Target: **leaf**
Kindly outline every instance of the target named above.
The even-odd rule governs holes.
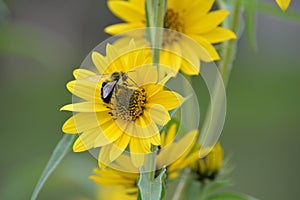
[[[226,192],[221,192],[223,193],[219,193],[211,195],[205,198],[205,200],[257,200],[257,199],[248,195],[240,193]]]
[[[165,194],[165,185],[166,173],[166,169],[164,166],[161,170],[160,174],[152,181],[149,179],[148,174],[148,173],[147,174],[142,166],[140,176],[138,182],[139,194],[138,199],[141,200],[162,200]]]
[[[56,146],[44,170],[37,184],[31,197],[31,200],[35,200],[46,181],[54,170],[64,157],[71,149],[71,145],[72,145],[74,141],[78,134],[72,135],[65,134],[63,137]]]
[[[257,49],[256,34],[256,13],[255,6],[256,0],[251,0],[253,1],[250,1],[248,6],[246,6],[245,10],[246,26],[246,30],[248,45],[253,49]]]

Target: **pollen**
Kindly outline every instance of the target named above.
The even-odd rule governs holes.
[[[135,90],[133,94],[130,99],[129,106],[129,114],[131,118],[132,121],[135,121],[138,117],[142,115],[144,111],[146,103],[146,94],[145,89],[141,88],[137,88],[139,89]]]
[[[108,113],[116,119],[114,120],[119,119],[126,121],[134,121],[143,115],[146,103],[146,93],[144,88],[142,88],[132,89],[125,86],[122,86],[117,89],[117,92],[113,95],[110,108],[112,110]]]
[[[176,12],[171,9],[167,9],[167,10],[164,17],[164,28],[171,30],[173,31],[164,31],[163,36],[163,41],[162,46],[168,45],[172,45],[173,42],[178,42],[181,37],[181,34],[179,34],[184,32],[184,28],[183,23],[178,12]],[[179,32],[181,33],[178,33]]]
[[[183,24],[180,18],[179,13],[174,11],[171,9],[167,9],[167,10],[164,17],[164,28],[174,30],[179,32],[183,32]]]

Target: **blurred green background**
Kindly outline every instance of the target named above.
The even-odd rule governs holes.
[[[62,136],[61,125],[72,114],[58,111],[61,106],[72,101],[64,85],[72,78],[72,70],[80,66],[81,62],[92,48],[109,36],[103,32],[103,27],[120,21],[107,10],[106,1],[94,0],[83,1],[77,0],[53,1],[29,0],[10,0],[5,2],[0,1],[0,89],[1,93],[0,106],[1,113],[0,126],[1,138],[0,153],[1,157],[0,168],[0,199],[29,199],[34,187],[56,144]],[[300,160],[299,156],[300,148],[299,120],[300,116],[300,49],[300,24],[276,17],[258,13],[257,20],[257,50],[252,50],[248,47],[244,34],[239,41],[239,47],[227,94],[228,106],[226,123],[221,138],[226,154],[230,156],[235,167],[233,175],[236,190],[247,193],[260,199],[298,199],[300,195]],[[67,156],[50,178],[41,192],[39,199],[80,199],[84,197],[93,198],[95,188],[93,183],[87,179],[97,162],[87,153],[73,154]],[[299,2],[292,1],[292,8],[300,13]],[[275,5],[273,0],[268,2]]]

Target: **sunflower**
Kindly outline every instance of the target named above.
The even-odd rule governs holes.
[[[136,185],[138,178],[139,174],[135,173],[128,173],[115,170],[111,168],[99,169],[101,168],[97,168],[93,170],[93,171],[95,175],[88,177],[92,180],[97,184],[101,186],[99,190],[99,196],[98,194],[99,199],[118,199],[133,200],[137,198],[138,189]]]
[[[221,145],[218,141],[211,150],[205,157],[201,158],[194,162],[190,163],[190,166],[191,168],[197,175],[198,180],[203,181],[206,179],[213,180],[215,179],[218,174],[218,173],[222,166],[223,158],[223,150]]]
[[[167,129],[162,132],[161,143],[161,150],[157,156],[157,170],[161,169],[163,166],[168,165],[167,170],[167,176],[169,180],[176,178],[179,174],[182,169],[189,166],[189,164],[197,161],[199,157],[199,151],[192,150],[198,135],[198,130],[191,131],[177,141],[175,141],[175,137],[177,132],[177,124],[173,124]],[[110,187],[110,191],[116,194],[123,194],[127,198],[137,198],[138,191],[137,184],[138,179],[139,175],[139,169],[132,164],[129,157],[125,155],[121,155],[110,167],[102,168],[97,168],[93,171],[95,175],[88,177],[92,180],[97,184],[104,188]],[[100,196],[103,197],[104,193]]]
[[[164,28],[171,31],[164,31],[163,41],[162,45],[163,49],[168,49],[173,50],[179,53],[191,63],[181,63],[180,70],[189,75],[195,75],[199,73],[200,64],[199,59],[208,62],[221,59],[213,45],[230,39],[235,39],[236,35],[231,31],[223,27],[219,26],[229,14],[229,12],[225,10],[210,11],[214,3],[214,0],[188,0],[184,1],[180,0],[168,0],[166,12],[164,18]],[[145,1],[141,0],[130,0],[126,1],[122,0],[109,0],[108,5],[109,9],[118,17],[126,22],[109,26],[105,28],[106,32],[113,35],[119,34],[125,31],[145,27]],[[161,56],[163,64],[169,64],[168,62],[170,54]],[[173,63],[170,64],[175,68],[178,66]],[[194,42],[199,45],[201,48],[195,46]],[[192,42],[189,38],[193,38]]]
[[[170,119],[169,110],[172,110],[180,106],[183,101],[183,97],[177,93],[164,88],[164,84],[172,75],[170,74],[162,80],[158,80],[157,72],[157,68],[148,64],[151,60],[151,53],[146,49],[137,50],[133,41],[128,46],[128,53],[120,54],[118,50],[112,45],[107,45],[106,52],[106,57],[97,52],[91,53],[92,61],[97,69],[97,73],[86,69],[78,69],[74,71],[75,80],[68,83],[67,88],[73,95],[80,98],[80,102],[75,103],[63,106],[60,110],[74,111],[73,116],[66,121],[62,128],[63,132],[70,134],[82,133],[73,145],[74,152],[82,152],[93,148],[102,147],[98,157],[99,165],[107,165],[116,159],[127,149],[129,150],[133,164],[138,167],[143,164],[145,154],[151,152],[151,145],[161,145],[159,130],[157,125],[164,126]]]

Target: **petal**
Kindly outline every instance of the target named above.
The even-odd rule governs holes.
[[[140,22],[135,22],[133,23],[124,23],[114,24],[106,27],[104,30],[106,33],[113,35],[119,34],[124,32],[127,31],[140,28],[144,28],[145,26],[146,25]]]
[[[164,142],[164,145],[162,146],[166,146],[170,144],[174,141],[176,133],[177,133],[177,128],[176,124],[172,124],[167,132],[166,139]]]
[[[74,115],[65,122],[62,128],[63,132],[72,134],[76,133],[80,133],[97,127],[103,123],[107,122],[107,121],[112,119],[112,117],[106,112],[102,112],[98,113],[78,113]]]
[[[198,1],[194,1],[194,3],[190,3],[191,7],[187,11],[184,16],[185,20],[185,23],[187,27],[195,25],[193,24],[198,21],[211,10],[212,6],[213,6],[214,0],[196,0]],[[183,2],[185,2],[184,0]]]
[[[166,125],[169,120],[171,119],[169,114],[165,107],[161,106],[163,105],[156,104],[156,105],[151,106],[149,109],[150,116],[153,121],[157,124],[162,126]]]
[[[182,96],[175,92],[169,91],[160,91],[160,92],[156,94],[150,98],[149,97],[148,102],[152,102],[148,104],[150,108],[152,105],[159,104],[163,106],[168,110],[172,110],[180,106],[184,100],[184,99]]]
[[[65,122],[62,127],[62,131],[65,133],[71,134],[75,134],[80,133],[76,127],[75,124],[75,120],[73,115],[72,117],[71,117],[66,121]]]
[[[185,32],[187,35],[192,34],[198,34],[208,32],[214,29],[215,28],[224,21],[226,17],[230,14],[228,11],[224,10],[218,10],[209,13],[200,19],[199,19],[196,21],[193,22],[195,23],[191,26],[186,28]]]
[[[101,104],[97,104],[93,102],[82,102],[78,103],[70,104],[63,106],[64,107],[60,108],[60,111],[65,110],[65,111],[82,112],[94,112],[109,111],[109,110],[105,105]]]
[[[72,81],[67,84],[67,88],[70,92],[78,97],[88,101],[92,101],[93,102],[95,101],[101,103],[102,101],[101,96],[100,98],[101,92],[100,93],[101,85],[98,83],[85,80],[74,80],[76,81]]]
[[[79,79],[85,79],[91,76],[95,76],[97,75],[93,72],[85,69],[77,69],[73,71],[73,77],[74,75],[75,79],[81,80]]]
[[[155,134],[154,136],[150,138],[151,140],[152,145],[156,145],[157,146],[161,145],[161,139],[160,134]]]
[[[109,157],[110,152],[112,144],[109,144],[105,146],[100,149],[100,152],[98,156],[98,164],[100,168],[104,168],[110,164],[111,163]]]
[[[146,92],[147,96],[147,101],[153,96],[159,92],[163,89],[163,85],[161,84],[145,84],[147,85],[143,85],[142,88],[144,88]]]
[[[75,142],[73,146],[73,151],[76,152],[80,152],[85,151],[89,149],[94,148],[94,142],[96,138],[97,138],[99,134],[103,134],[98,127],[94,129],[92,129],[90,130],[85,132],[79,136],[79,137]]]
[[[201,56],[201,60],[202,59],[205,61],[209,62],[213,60],[219,60],[220,58],[216,50],[212,44],[204,38],[202,36],[196,35],[191,35],[191,37],[197,41],[207,52],[207,55],[208,53],[210,57],[208,60],[206,55],[203,59]]]
[[[91,55],[93,63],[98,70],[100,74],[104,74],[103,73],[107,67],[108,65],[107,60],[104,56],[99,53],[94,51],[93,53],[92,51],[92,57]]]
[[[136,168],[140,168],[144,163],[145,159],[145,154],[141,154],[131,153],[131,160],[133,164]]]
[[[290,0],[276,0],[277,4],[278,4],[282,11],[286,11],[289,6],[290,2]]]
[[[108,1],[108,6],[111,11],[118,17],[122,19],[127,22],[134,22],[139,21],[141,22],[145,20],[144,6],[141,7],[141,4],[134,4],[129,2],[123,1]]]
[[[110,160],[113,161],[119,157],[124,151],[125,149],[128,145],[131,137],[124,133],[120,138],[113,143],[112,148],[110,152]]]
[[[204,38],[209,42],[212,43],[217,43],[222,42],[226,40],[232,39],[236,39],[236,36],[232,31],[222,27],[217,27],[211,31],[201,35]]]
[[[114,121],[115,120],[111,120],[107,122],[106,123],[101,125],[101,129],[102,129],[104,134],[101,134],[96,138],[95,143],[95,147],[97,147],[102,146],[107,144],[107,141],[111,143],[118,139],[123,133],[123,132],[117,125]]]

